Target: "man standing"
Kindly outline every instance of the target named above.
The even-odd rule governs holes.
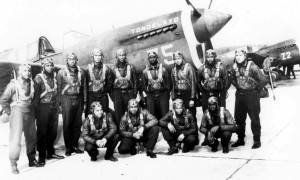
[[[9,158],[11,165],[11,169],[12,173],[17,174],[19,173],[17,166],[17,162],[19,159],[21,148],[21,142],[22,132],[24,131],[25,140],[26,144],[26,149],[27,155],[29,162],[29,167],[39,167],[41,166],[35,158],[36,150],[35,150],[37,139],[36,135],[35,118],[34,106],[35,98],[35,94],[34,83],[31,78],[31,66],[28,64],[22,64],[19,68],[19,76],[11,81],[7,86],[4,92],[1,97],[1,104],[5,113],[9,116],[10,125],[9,144]]]
[[[197,72],[197,81],[198,88],[200,91],[202,95],[202,106],[203,114],[208,108],[208,98],[212,96],[218,97],[221,111],[226,107],[226,94],[228,89],[230,85],[230,82],[228,78],[227,71],[223,64],[222,65],[221,61],[216,59],[216,53],[214,50],[210,49],[206,51],[206,59],[205,64],[201,66]],[[200,145],[204,146],[208,144],[207,137],[205,137],[204,142]],[[223,116],[223,111],[220,115]]]
[[[181,99],[176,99],[173,103],[173,110],[168,112],[164,117],[159,120],[159,124],[162,128],[161,129],[164,139],[168,142],[170,149],[169,147],[168,155],[171,155],[175,153],[178,153],[178,149],[176,146],[176,142],[183,142],[184,144],[182,152],[185,153],[190,152],[188,151],[193,150],[196,145],[197,128],[197,124],[195,122],[194,117],[190,112],[185,109],[183,102]]]
[[[133,98],[136,98],[137,90],[137,80],[135,67],[127,61],[126,53],[124,49],[121,49],[117,50],[116,55],[117,61],[113,68],[113,77],[114,81],[113,88],[111,96],[114,103],[114,108],[116,115],[116,124],[118,128],[120,123],[121,118],[124,114],[127,108],[128,101]]]
[[[239,127],[238,134],[238,141],[231,146],[236,147],[245,145],[244,139],[245,135],[245,131],[247,112],[251,120],[251,131],[252,129],[254,143],[253,144],[252,149],[255,149],[261,147],[261,127],[259,113],[260,115],[260,96],[259,91],[265,86],[267,82],[264,75],[257,65],[255,65],[252,61],[248,61],[247,57],[247,53],[243,50],[239,50],[235,52],[235,62],[232,69],[230,78],[232,83],[237,89],[236,93],[235,110],[235,118]]]
[[[84,95],[83,91],[84,87],[84,77],[85,79],[84,73],[77,64],[77,57],[73,52],[67,56],[67,64],[65,68],[61,69],[58,73],[57,79],[58,89],[59,101],[62,107],[63,125],[63,132],[66,149],[65,156],[70,156],[72,152],[79,153],[79,154],[84,152],[78,148],[78,141],[81,133],[82,117],[83,105]]]
[[[218,104],[218,99],[213,96],[208,99],[208,110],[205,111],[202,117],[202,119],[200,128],[200,132],[204,134],[207,138],[208,140],[208,144],[211,148],[211,152],[216,152],[218,149],[219,141],[216,139],[221,138],[221,142],[223,149],[223,153],[228,153],[229,151],[228,145],[230,141],[233,131],[234,133],[237,129],[237,124],[236,126],[235,121],[228,110],[226,109],[225,108],[222,112]]]
[[[146,66],[147,67],[143,70],[142,81],[142,86],[143,92],[146,92],[147,96],[147,110],[158,119],[159,119],[165,115],[169,110],[169,100],[170,96],[171,82],[170,75],[166,68],[160,63],[158,61],[158,56],[155,52],[152,52],[148,53],[148,59],[150,64]]]
[[[91,104],[90,109],[90,114],[85,120],[82,127],[82,136],[85,141],[85,149],[88,153],[91,158],[91,161],[96,161],[97,159],[97,155],[99,154],[97,148],[107,147],[107,150],[105,156],[105,160],[115,161],[119,160],[113,156],[114,150],[118,143],[119,135],[118,133],[117,135],[117,128],[114,122],[110,113],[105,113],[102,108],[102,105],[98,102],[96,101]]]
[[[128,109],[122,118],[120,124],[120,128],[121,142],[118,148],[120,154],[126,154],[131,153],[129,154],[134,155],[138,152],[135,147],[137,142],[142,142],[146,144],[147,151],[146,155],[152,158],[156,158],[156,154],[153,153],[153,150],[157,141],[159,130],[158,126],[156,126],[158,122],[156,118],[146,110],[140,108],[137,99],[131,99],[128,103]]]
[[[39,152],[39,162],[41,165],[45,165],[46,151],[47,153],[47,159],[51,159],[53,158],[58,159],[62,159],[65,157],[55,154],[54,144],[57,134],[58,123],[59,111],[59,107],[57,97],[57,86],[56,75],[54,71],[54,66],[52,58],[45,58],[42,62],[42,72],[35,77],[36,91],[37,98],[38,100],[36,109],[37,129],[37,149]]]
[[[175,62],[175,66],[172,70],[171,74],[172,84],[172,98],[173,100],[178,99],[182,99],[184,103],[185,108],[190,110],[193,116],[196,117],[196,109],[195,105],[196,91],[196,78],[195,71],[192,66],[184,61],[184,57],[182,53],[180,51],[176,51],[173,55],[173,59]]]
[[[103,63],[104,56],[100,49],[97,48],[93,50],[92,56],[93,62],[89,64],[85,70],[86,78],[87,99],[85,115],[87,117],[89,113],[89,108],[92,102],[97,101],[99,101],[103,108],[103,112],[108,112],[109,107],[109,103],[108,94],[113,85],[113,78],[112,71],[107,65]]]

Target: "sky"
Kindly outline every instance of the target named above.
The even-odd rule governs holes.
[[[41,36],[46,36],[54,48],[61,48],[63,43],[63,34],[72,30],[89,35],[95,35],[105,31],[156,16],[188,8],[185,0],[82,0],[0,0],[0,51],[11,48],[18,48],[35,41]],[[211,9],[228,13],[233,16],[231,21],[217,34],[212,39],[214,47],[219,47],[252,44],[270,44],[297,37],[300,31],[299,10],[300,4],[299,0],[214,0]],[[210,0],[189,0],[198,8],[208,8]]]

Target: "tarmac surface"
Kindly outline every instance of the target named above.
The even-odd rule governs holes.
[[[89,178],[106,179],[126,179],[130,180],[141,179],[173,179],[188,179],[192,178],[201,179],[265,179],[299,179],[300,161],[300,143],[298,143],[300,135],[300,124],[299,117],[300,111],[298,103],[300,100],[300,71],[296,72],[297,79],[284,80],[278,82],[278,86],[275,90],[276,98],[275,102],[272,97],[272,92],[269,87],[269,98],[261,98],[261,114],[260,114],[262,129],[262,147],[254,150],[251,147],[253,142],[249,116],[247,119],[246,138],[246,145],[235,148],[230,148],[229,154],[223,154],[221,145],[218,152],[213,153],[208,146],[202,147],[199,145],[192,151],[188,153],[180,153],[170,156],[165,155],[168,149],[168,145],[160,134],[155,150],[157,154],[157,159],[151,159],[143,153],[134,156],[115,154],[119,162],[104,161],[105,148],[99,149],[100,154],[97,162],[91,162],[87,153],[81,154],[75,154],[62,160],[52,160],[46,161],[45,167],[39,168],[29,168],[24,141],[24,136],[22,142],[22,150],[18,166],[21,174],[15,175],[10,173],[10,164],[8,158],[8,145],[9,123],[0,123],[0,179],[28,179],[32,180],[37,179],[85,179]],[[59,137],[55,146],[57,154],[64,155],[65,151],[63,139],[61,132],[62,122],[60,117],[59,128]],[[227,108],[233,114],[234,111],[235,89],[231,87],[229,91],[229,96],[227,100]],[[197,117],[199,126],[202,116],[202,109],[198,107],[198,112]],[[236,133],[232,137],[230,144],[233,144],[237,139]],[[80,143],[80,148],[83,149],[83,142],[81,138]],[[204,141],[202,133],[200,136],[200,142]]]

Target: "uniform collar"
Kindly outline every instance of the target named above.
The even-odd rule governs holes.
[[[93,68],[96,68],[101,69],[103,65],[102,61],[101,63],[100,61],[99,65],[95,65],[97,64],[95,62],[91,63],[93,64]]]
[[[119,68],[123,68],[127,66],[128,64],[127,60],[123,61],[125,62],[119,62],[121,61],[117,60],[116,67]]]
[[[245,60],[245,62],[241,64],[237,63],[237,66],[240,67],[246,67],[247,66],[249,61],[247,60]]]
[[[153,66],[151,65],[149,65],[149,70],[152,70],[159,69],[160,63],[157,63],[157,64]]]
[[[20,77],[19,75],[18,80],[20,83],[25,85],[30,83],[31,81],[31,79],[30,78],[26,79],[21,76]]]
[[[184,63],[183,61],[181,65],[175,65],[176,69],[183,70],[185,65],[185,61]]]

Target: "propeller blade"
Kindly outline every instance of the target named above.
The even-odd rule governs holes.
[[[191,7],[192,7],[193,11],[193,15],[198,18],[201,17],[201,13],[197,11],[197,10],[189,0],[186,0],[187,4]]]

